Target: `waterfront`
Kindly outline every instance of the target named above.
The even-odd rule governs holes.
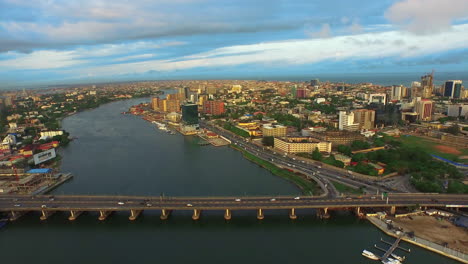
[[[2,249],[2,261],[13,263],[82,263],[86,262],[113,263],[124,263],[128,262],[149,263],[170,261],[176,263],[198,262],[249,263],[308,261],[323,263],[377,263],[363,258],[359,253],[365,248],[372,250],[372,246],[384,235],[369,223],[343,212],[327,221],[316,220],[314,212],[298,211],[298,221],[288,220],[287,212],[277,213],[266,212],[265,221],[256,221],[255,212],[234,212],[232,221],[225,223],[221,212],[203,214],[200,221],[194,222],[190,219],[191,212],[177,212],[166,222],[159,221],[159,212],[146,212],[135,222],[130,222],[126,213],[115,214],[104,222],[99,222],[94,214],[83,215],[76,222],[69,222],[64,214],[55,215],[45,222],[39,222],[39,215],[33,214],[11,224],[0,232],[0,245]],[[188,196],[193,195],[234,195],[298,194],[300,190],[290,183],[245,160],[239,152],[229,148],[202,147],[196,144],[198,138],[167,134],[155,129],[153,125],[137,117],[119,114],[144,99],[135,99],[106,105],[69,117],[63,121],[63,127],[78,139],[62,150],[62,171],[74,173],[74,179],[57,188],[53,193],[78,194],[127,194]],[[457,262],[404,243],[401,246],[412,248],[412,253],[408,255],[408,263],[453,263]]]

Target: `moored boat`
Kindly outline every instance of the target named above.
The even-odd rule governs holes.
[[[378,259],[380,258],[373,253],[369,251],[365,250],[363,250],[362,255],[370,259],[376,260],[380,260]]]

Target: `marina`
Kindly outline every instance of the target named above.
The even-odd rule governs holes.
[[[401,257],[394,253],[395,250],[398,249],[409,253],[411,251],[408,249],[406,249],[399,246],[399,244],[401,240],[401,236],[400,236],[392,243],[388,242],[382,239],[382,237],[380,241],[390,246],[388,249],[385,249],[380,247],[376,245],[374,245],[375,248],[385,253],[381,256],[367,250],[363,250],[362,255],[367,258],[374,260],[379,260],[384,264],[398,264],[402,263],[405,259],[407,257]]]

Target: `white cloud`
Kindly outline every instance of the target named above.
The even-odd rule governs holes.
[[[129,56],[121,57],[118,58],[113,60],[114,61],[125,61],[137,59],[146,59],[154,57],[154,54],[141,54],[137,55],[133,55]]]
[[[67,67],[79,64],[85,62],[84,60],[76,59],[75,52],[71,51],[37,51],[30,54],[20,54],[16,53],[16,58],[12,59],[4,60],[0,60],[0,69],[31,69],[35,70],[40,69],[54,69]]]
[[[157,71],[169,71],[189,69],[199,67],[213,67],[232,66],[246,64],[258,64],[266,66],[277,66],[310,64],[329,60],[338,61],[353,59],[365,60],[372,59],[382,59],[391,57],[404,58],[433,54],[456,49],[468,48],[468,24],[453,26],[452,30],[431,35],[416,35],[401,31],[393,31],[372,33],[316,39],[300,39],[245,45],[239,45],[220,48],[206,52],[165,60],[147,60],[138,62],[122,63],[99,66],[81,67],[63,70],[75,74],[85,76],[89,73],[99,76],[107,76],[140,73],[144,73],[152,70]],[[38,69],[66,67],[83,63],[84,58],[91,60],[86,53],[82,53],[79,49],[72,51],[50,51],[34,52],[28,55],[19,55],[17,59],[0,61],[0,68],[14,69]],[[146,52],[138,56],[148,56]],[[131,57],[136,54],[126,55]],[[109,63],[113,63],[112,59]]]
[[[414,33],[423,34],[431,33],[449,30],[452,22],[458,19],[462,19],[468,16],[468,0],[404,0],[393,4],[386,12],[384,16],[392,22]]]
[[[453,27],[453,30],[429,36],[425,35],[415,35],[397,31],[374,33],[369,33],[350,36],[340,36],[322,39],[307,39],[233,46],[216,49],[211,51],[178,58],[174,60],[155,60],[122,64],[118,64],[92,68],[86,70],[102,75],[112,75],[134,73],[143,73],[151,70],[162,71],[180,70],[201,67],[211,67],[239,65],[253,63],[273,66],[278,65],[295,65],[315,63],[327,60],[339,61],[349,59],[379,59],[391,57],[413,57],[442,52],[454,49],[468,48],[468,24]]]

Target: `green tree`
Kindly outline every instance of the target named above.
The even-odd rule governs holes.
[[[312,153],[312,159],[320,161],[323,159],[323,156],[318,149],[319,148],[315,148],[315,149]]]
[[[352,150],[359,150],[366,149],[370,148],[370,144],[367,142],[360,140],[356,140],[352,142],[351,147]]]
[[[337,148],[338,152],[342,153],[346,155],[350,156],[352,155],[351,151],[352,153],[351,147],[350,147],[346,145],[339,145]]]

